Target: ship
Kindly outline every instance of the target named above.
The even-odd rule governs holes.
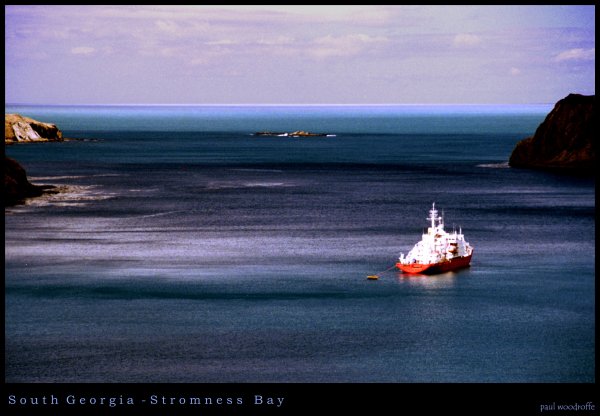
[[[427,230],[422,234],[422,238],[405,256],[402,252],[396,265],[396,267],[405,273],[420,274],[429,274],[442,273],[459,269],[469,267],[473,253],[473,247],[466,240],[461,228],[457,233],[455,229],[452,233],[445,232],[444,225],[443,216],[439,216],[434,202],[430,211],[430,216],[426,219],[431,223]]]

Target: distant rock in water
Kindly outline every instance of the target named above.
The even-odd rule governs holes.
[[[268,136],[291,137],[318,137],[333,136],[335,135],[324,133],[313,133],[299,130],[301,131],[287,132],[275,132],[267,131],[257,132],[252,135],[259,136]]]
[[[548,169],[567,172],[592,173],[596,165],[595,122],[595,95],[587,96],[577,94],[571,94],[557,102],[554,107],[537,129],[533,137],[527,138],[518,142],[509,159],[509,165],[513,167],[525,168]]]
[[[49,191],[53,192],[54,186],[47,185],[43,186],[32,185],[27,178],[24,168],[15,160],[5,156],[4,169],[4,191],[3,195],[5,207],[19,204],[24,202],[25,199],[28,198],[40,196]]]
[[[18,114],[5,114],[5,144],[30,142],[64,141],[62,133],[55,124],[41,122]]]

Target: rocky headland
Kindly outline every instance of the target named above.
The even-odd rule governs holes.
[[[62,133],[55,124],[42,122],[16,114],[5,114],[5,144],[9,144],[27,142],[37,142],[60,141],[64,141]]]
[[[592,174],[595,170],[596,159],[595,126],[595,95],[587,96],[577,94],[571,94],[556,103],[553,109],[539,126],[533,136],[518,142],[511,155],[509,161],[510,167],[553,170],[559,172],[585,174]]]
[[[25,169],[15,160],[5,156],[4,167],[4,203],[5,207],[12,206],[24,203],[25,199],[40,196],[47,193],[56,193],[55,187],[51,185],[35,185],[30,183],[27,177]]]
[[[5,145],[20,143],[64,141],[62,133],[55,124],[46,123],[16,114],[5,114]],[[57,193],[56,188],[51,185],[35,185],[29,182],[25,169],[15,160],[5,155],[4,168],[4,188],[3,195],[5,207],[11,206],[24,203],[25,199],[40,196],[47,193]]]

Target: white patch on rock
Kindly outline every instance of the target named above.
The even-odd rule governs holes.
[[[46,140],[39,135],[31,126],[29,123],[22,121],[18,121],[11,126],[14,132],[16,140],[20,142],[37,141],[42,141]]]

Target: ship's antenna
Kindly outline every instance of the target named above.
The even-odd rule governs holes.
[[[435,209],[435,202],[433,202],[431,211],[430,212],[430,218],[429,218],[431,221],[431,229],[434,230],[435,228],[435,223],[437,215],[436,216],[437,212]]]

